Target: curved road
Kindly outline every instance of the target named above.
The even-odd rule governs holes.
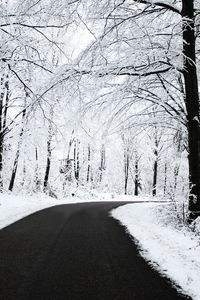
[[[0,231],[0,300],[7,300],[114,300],[172,300],[191,299],[179,294],[167,279],[163,278],[155,271],[140,257],[137,248],[126,233],[124,227],[120,226],[117,221],[108,216],[110,210],[125,203],[114,202],[110,203],[99,202],[95,203],[89,203],[62,205],[46,209],[31,215]]]

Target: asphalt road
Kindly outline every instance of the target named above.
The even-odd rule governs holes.
[[[124,227],[120,226],[117,221],[108,216],[109,210],[125,203],[102,203],[90,203],[63,205],[43,210],[19,221],[0,231],[0,299],[7,300],[90,300],[170,300],[190,299],[176,291],[168,280],[162,277],[147,264],[139,254],[137,248],[126,233]]]

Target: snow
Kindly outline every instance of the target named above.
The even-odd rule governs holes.
[[[133,239],[137,244],[141,255],[156,269],[163,275],[171,279],[175,286],[184,293],[190,296],[195,300],[200,300],[200,287],[199,283],[200,269],[200,236],[196,233],[183,226],[178,229],[162,220],[162,210],[164,210],[163,217],[166,210],[170,211],[172,204],[144,203],[140,204],[130,204],[122,206],[112,211],[111,215],[127,228],[127,232],[131,235]],[[161,217],[157,214],[161,212]]]
[[[119,195],[114,195],[116,194],[106,193],[97,193],[95,190],[91,193],[87,193],[84,191],[78,190],[80,191],[74,191],[75,197],[68,196],[68,197],[60,199],[54,199],[42,193],[35,194],[31,195],[23,194],[25,195],[19,195],[12,193],[8,193],[0,194],[0,229],[13,223],[22,218],[31,214],[35,212],[52,206],[64,204],[68,204],[85,202],[98,201],[114,201],[118,200],[123,201],[132,201],[135,199],[130,196],[123,196],[121,200]]]
[[[20,219],[35,212],[48,207],[58,204],[58,200],[57,202],[52,198],[48,197],[44,195],[40,195],[33,197],[25,195],[20,196],[18,195],[1,194],[0,197],[0,229],[11,224]]]

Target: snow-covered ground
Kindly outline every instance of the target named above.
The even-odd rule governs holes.
[[[132,236],[134,240],[138,245],[141,255],[155,268],[162,274],[172,280],[176,286],[181,288],[182,292],[190,296],[195,300],[200,300],[200,235],[190,230],[185,226],[174,226],[166,221],[166,212],[170,211],[172,204],[140,203],[142,204],[129,204],[118,208],[112,211],[111,215],[127,228],[127,232]]]
[[[56,201],[53,199],[44,195],[40,195],[33,197],[25,195],[19,196],[20,195],[6,194],[0,194],[0,229],[30,214],[40,210],[51,206],[56,205]]]
[[[75,197],[67,197],[63,199],[54,199],[51,197],[49,197],[42,193],[40,194],[33,194],[32,196],[28,195],[16,195],[13,193],[4,194],[0,194],[0,229],[22,218],[42,209],[53,206],[63,204],[75,203],[97,201],[119,201],[117,200],[124,201],[133,201],[135,197],[127,196],[123,196],[121,197],[114,194],[104,193],[99,194],[96,192],[90,193],[86,193],[82,191],[77,192]]]

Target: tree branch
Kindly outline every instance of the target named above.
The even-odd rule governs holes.
[[[158,6],[163,8],[171,10],[173,12],[177,13],[181,15],[181,11],[175,6],[171,5],[168,3],[160,1],[156,1],[154,2],[152,1],[142,0],[137,1],[143,4],[146,4],[154,6]]]

